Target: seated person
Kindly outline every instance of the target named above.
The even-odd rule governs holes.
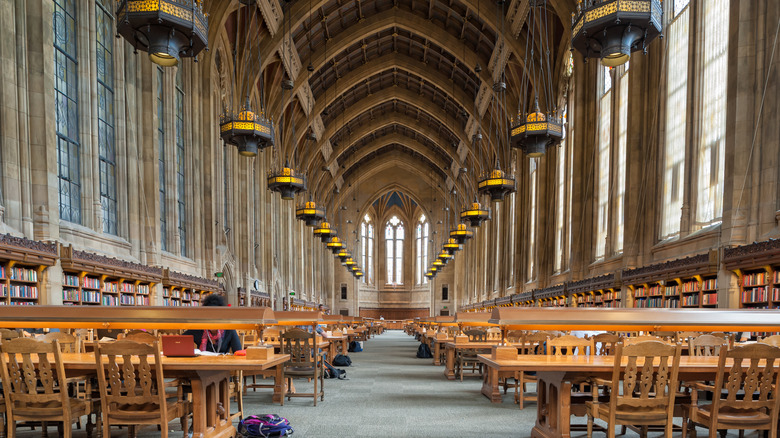
[[[183,333],[185,335],[192,335],[196,346],[199,350],[220,353],[234,353],[242,348],[240,338],[235,330],[188,330]],[[225,306],[224,297],[215,294],[208,294],[201,302],[201,306]]]

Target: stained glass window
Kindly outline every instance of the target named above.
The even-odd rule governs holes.
[[[416,258],[415,275],[417,284],[427,284],[427,278],[424,274],[428,263],[428,250],[429,246],[428,242],[429,238],[429,224],[426,220],[425,215],[421,215],[416,230]]]
[[[403,222],[397,216],[393,216],[387,223],[385,231],[387,266],[387,284],[398,285],[403,284],[402,271],[403,273],[403,251],[404,229]]]
[[[371,283],[373,280],[373,241],[374,237],[373,226],[370,222],[371,220],[367,213],[361,224],[361,255],[362,265],[365,270],[365,274],[363,278],[364,282]]]
[[[166,169],[165,142],[165,128],[164,105],[164,76],[162,68],[157,67],[157,110],[158,124],[157,128],[158,132],[158,163],[159,185],[160,221],[161,243],[161,249],[167,251],[167,230]]]
[[[177,69],[176,78],[176,161],[177,187],[178,225],[180,244],[180,251],[182,256],[187,256],[186,221],[187,217],[186,210],[186,182],[185,175],[186,163],[185,159],[184,116],[184,92],[182,76],[183,65],[180,63]]]
[[[77,62],[77,37],[75,21],[76,13],[76,2],[72,0],[55,0],[53,17],[55,85],[55,102],[57,145],[57,155],[59,186],[59,209],[60,219],[76,223],[82,223],[81,213],[80,162],[78,91]]]
[[[100,198],[102,214],[102,226],[103,232],[116,235],[117,229],[116,159],[114,125],[113,56],[114,27],[111,12],[105,8],[102,1],[97,1],[96,6],[96,29],[97,33],[96,56],[98,112],[98,134],[99,156],[100,190]]]

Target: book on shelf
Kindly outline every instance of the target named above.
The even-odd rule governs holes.
[[[686,307],[698,306],[699,304],[699,298],[698,294],[694,295],[687,295],[683,296],[682,301],[682,305]]]
[[[137,290],[136,293],[142,295],[148,295],[150,290],[150,286],[146,284],[141,284],[137,286]]]
[[[103,295],[102,298],[102,304],[108,306],[116,306],[118,303],[118,298],[115,296],[107,295]]]
[[[651,296],[661,296],[663,292],[662,291],[662,286],[660,285],[653,285],[649,290],[648,295]]]
[[[743,274],[743,286],[745,287],[765,285],[767,281],[767,272],[757,272],[755,273]]]
[[[670,285],[665,287],[664,294],[666,296],[674,296],[679,295],[678,286],[677,284],[673,284],[675,285]]]
[[[77,276],[71,275],[66,274],[64,277],[64,286],[80,287],[79,286],[79,279]]]
[[[698,282],[694,281],[691,281],[683,283],[682,288],[682,292],[685,293],[699,292],[699,287]]]
[[[712,291],[717,290],[717,279],[707,279],[703,281],[702,286],[702,290],[707,291]]]
[[[118,293],[119,291],[119,286],[117,282],[105,282],[104,281],[102,289],[101,287],[102,292],[107,293]]]
[[[635,298],[646,297],[647,295],[647,289],[644,287],[639,287],[634,290],[634,296]]]
[[[773,283],[780,283],[780,270],[775,270],[773,273]]]
[[[741,300],[743,303],[747,303],[766,302],[769,293],[767,285],[763,287],[758,287],[750,289],[744,290],[741,295]]]
[[[36,282],[38,281],[37,270],[20,267],[12,267],[10,271],[10,280]]]
[[[0,265],[0,280],[6,279],[6,270],[5,266]]]
[[[718,300],[717,299],[717,293],[712,293],[708,294],[704,294],[702,298],[702,305],[717,305]]]
[[[18,298],[33,299],[38,298],[38,287],[29,285],[14,285],[13,283],[10,287],[10,294],[12,298]]]
[[[84,277],[82,280],[82,288],[96,289],[100,289],[100,281],[98,278]]]
[[[97,304],[99,304],[101,299],[101,293],[97,291],[88,291],[84,290],[86,291],[82,291],[82,302]]]
[[[63,301],[80,301],[80,295],[78,290],[76,289],[64,289],[63,292]]]
[[[120,291],[124,293],[133,293],[133,284],[125,282],[122,282],[120,286]]]

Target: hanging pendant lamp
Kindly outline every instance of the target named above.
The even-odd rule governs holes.
[[[342,263],[346,261],[347,259],[352,257],[351,252],[346,249],[345,247],[342,247],[335,255],[334,257],[339,259]]]
[[[202,0],[121,0],[116,13],[117,33],[130,43],[137,50],[148,52],[151,61],[163,67],[176,66],[182,57],[196,57],[208,44],[208,19],[202,8]]]
[[[238,147],[238,153],[244,156],[252,157],[257,155],[259,150],[263,149],[269,146],[273,143],[272,138],[273,127],[272,122],[265,117],[264,110],[259,114],[252,111],[249,101],[247,101],[238,114],[230,114],[226,113],[220,116],[220,135],[224,142]]]
[[[456,240],[460,244],[464,243],[470,239],[473,238],[474,234],[473,230],[469,229],[465,223],[459,223],[456,228],[450,231],[450,237]]]
[[[446,264],[451,260],[453,259],[453,255],[452,255],[447,252],[443,250],[438,254],[437,258],[443,262],[445,264]]]
[[[454,255],[454,253],[462,249],[462,245],[454,238],[450,237],[447,241],[443,246],[443,250],[450,254]]]
[[[460,216],[461,220],[469,222],[472,227],[479,227],[485,220],[490,220],[491,216],[491,210],[488,208],[483,208],[475,197],[475,201],[471,205],[471,207],[466,209],[461,212]]]
[[[327,248],[331,250],[334,254],[337,254],[341,249],[344,245],[338,237],[339,236],[334,236],[329,239],[329,240],[326,245]]]
[[[485,194],[490,195],[492,201],[498,202],[502,202],[505,196],[515,191],[515,180],[513,176],[507,174],[498,167],[500,167],[498,163],[496,163],[496,168],[489,173],[483,176],[478,182],[478,192],[481,194]]]
[[[323,243],[326,243],[330,238],[336,234],[327,221],[323,220],[319,226],[319,227],[314,228],[313,233],[315,237],[319,237]]]
[[[586,58],[600,58],[603,66],[614,67],[626,63],[633,52],[641,50],[646,54],[649,43],[661,34],[663,22],[663,8],[660,0],[588,0],[584,2],[580,0],[577,4],[576,11],[572,13],[572,47],[578,51]]]
[[[306,177],[303,175],[298,175],[289,165],[288,161],[283,168],[277,171],[270,171],[267,178],[269,191],[280,193],[282,199],[287,200],[294,200],[295,194],[306,190]]]
[[[305,221],[306,226],[315,227],[321,221],[325,219],[326,211],[324,207],[318,206],[310,197],[310,200],[299,206],[296,210],[296,218],[299,220]]]

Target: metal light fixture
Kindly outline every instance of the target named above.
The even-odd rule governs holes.
[[[473,238],[474,234],[473,230],[469,229],[465,223],[459,223],[456,228],[450,231],[450,237],[456,240],[459,244],[463,244],[468,240]]]
[[[445,244],[443,246],[443,250],[450,254],[453,254],[458,251],[462,249],[462,245],[454,238],[449,238]]]
[[[437,259],[433,261],[432,265],[437,268],[440,269],[445,265],[441,260]]]
[[[329,240],[326,245],[327,248],[331,250],[334,254],[337,254],[342,247],[344,246],[338,236],[334,236],[329,239]]]
[[[463,210],[460,215],[461,220],[469,222],[472,227],[479,227],[485,220],[490,220],[491,216],[491,210],[488,208],[483,208],[479,202],[475,199],[470,208]]]
[[[340,259],[341,262],[345,262],[347,259],[352,257],[351,253],[346,248],[342,246],[342,247],[335,255],[335,257]]]
[[[600,58],[603,65],[610,67],[622,65],[628,61],[632,52],[641,50],[645,53],[650,42],[662,33],[663,11],[661,0],[588,0],[584,2],[581,0],[577,2],[576,12],[572,12],[572,47],[578,51],[586,58]]]
[[[558,113],[554,91],[552,64],[550,58],[551,46],[549,40],[549,29],[547,17],[547,0],[531,0],[527,21],[528,32],[526,52],[524,56],[524,68],[521,81],[517,117],[512,121],[509,131],[512,147],[519,148],[530,157],[542,157],[547,149],[556,145],[561,141],[563,134],[561,117]]]
[[[289,167],[289,163],[286,163],[284,167],[278,171],[270,171],[267,178],[269,191],[280,193],[282,199],[287,200],[292,200],[298,192],[305,191],[306,189],[306,177],[303,175],[298,175],[296,171]]]
[[[453,258],[453,255],[443,250],[438,254],[437,258],[446,264],[447,263]]]
[[[249,157],[253,157],[257,155],[258,151],[271,145],[273,142],[272,138],[273,126],[272,122],[266,117],[263,109],[259,114],[252,111],[248,100],[238,114],[225,113],[220,116],[220,135],[224,142],[238,147],[239,154]]]
[[[321,221],[325,219],[326,213],[325,208],[317,205],[312,199],[299,206],[296,210],[296,218],[305,221],[306,226],[314,227]]]
[[[116,13],[117,33],[127,40],[135,49],[148,52],[151,61],[163,67],[176,66],[182,57],[196,57],[208,44],[208,24],[207,15],[202,11],[203,0],[121,0]]]
[[[349,269],[351,269],[351,267],[356,265],[356,263],[353,259],[352,257],[347,257],[344,263],[348,268]]]
[[[331,237],[336,235],[336,232],[332,229],[330,225],[327,221],[323,221],[318,227],[314,228],[313,233],[315,237],[319,237],[323,243],[326,243]]]
[[[499,168],[499,164],[497,162],[496,168],[489,173],[483,176],[478,182],[478,192],[481,194],[486,194],[490,195],[492,201],[502,202],[506,195],[515,191],[515,180],[513,176],[507,174]]]
[[[436,274],[435,273],[435,272],[428,270],[425,274],[426,277],[430,279],[434,278]]]

